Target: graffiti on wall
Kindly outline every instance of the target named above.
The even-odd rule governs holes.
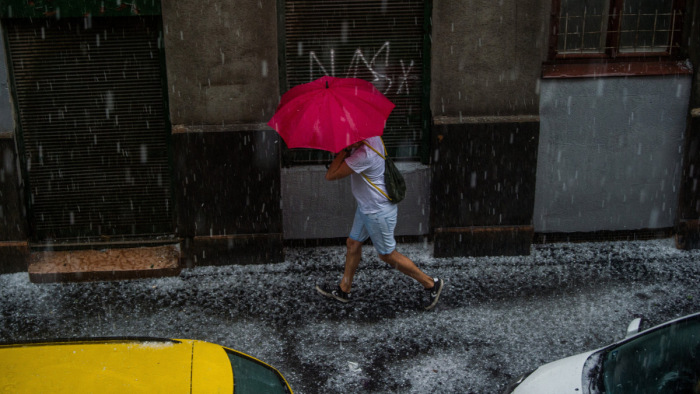
[[[361,48],[357,48],[354,52],[353,56],[348,65],[346,74],[343,77],[350,78],[356,78],[359,74],[369,72],[373,79],[372,82],[380,88],[384,94],[391,93],[397,95],[405,94],[406,95],[410,94],[410,82],[418,80],[418,76],[413,73],[415,63],[412,59],[406,64],[403,59],[399,60],[398,70],[395,66],[390,65],[389,57],[391,47],[390,42],[386,41],[371,57],[366,56]],[[330,49],[330,71],[318,57],[314,51],[309,51],[309,63],[310,81],[316,79],[319,73],[329,76],[336,76],[336,71],[335,50]],[[394,74],[390,74],[387,70],[396,70],[398,72]]]

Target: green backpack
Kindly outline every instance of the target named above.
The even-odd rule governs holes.
[[[384,150],[384,155],[383,155],[366,142],[362,142],[384,159],[385,163],[384,181],[387,192],[382,191],[379,187],[369,180],[369,178],[363,173],[361,174],[366,180],[392,203],[396,204],[404,199],[406,191],[406,186],[404,178],[396,166],[391,158],[387,155],[386,148],[382,139],[382,143]]]

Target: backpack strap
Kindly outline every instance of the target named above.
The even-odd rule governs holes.
[[[390,201],[392,201],[392,199],[383,191],[375,184],[363,173],[361,173],[361,174],[370,185],[371,185],[378,191],[383,195]]]
[[[384,151],[384,155],[383,155],[373,147],[364,140],[362,141],[363,143],[364,144],[371,149],[381,157],[382,157],[382,159],[386,160],[386,154],[387,154],[385,145],[384,144],[382,139],[380,137],[380,140],[382,143]]]
[[[383,191],[367,177],[364,173],[360,173],[365,179],[365,180],[390,201],[392,201],[392,199]],[[363,140],[362,142],[376,153],[385,160],[386,160],[386,149],[382,139],[380,137],[380,141],[381,139],[385,154],[383,155],[379,152],[373,147],[365,141]]]

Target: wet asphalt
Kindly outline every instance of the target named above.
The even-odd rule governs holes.
[[[421,393],[444,392],[475,393],[499,393],[512,378],[543,363],[599,347],[622,338],[628,321],[643,315],[650,326],[700,310],[700,251],[676,250],[672,239],[645,241],[533,245],[530,257],[432,258],[431,243],[399,244],[399,250],[414,260],[426,273],[446,279],[445,289],[436,310],[426,312],[420,309],[420,286],[379,260],[371,247],[364,247],[362,264],[356,276],[352,302],[345,305],[320,297],[313,288],[318,283],[338,281],[342,270],[343,247],[286,248],[286,262],[268,265],[239,265],[185,269],[178,277],[124,281],[54,284],[32,284],[25,273],[0,275],[0,340],[8,341],[70,337],[145,336],[200,339],[214,342],[249,353],[279,368],[297,393],[372,392]]]

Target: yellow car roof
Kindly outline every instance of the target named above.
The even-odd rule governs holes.
[[[29,393],[155,393],[159,392],[176,393],[233,393],[233,377],[228,357],[222,347],[208,342],[188,340],[148,339],[105,339],[0,345],[0,392]]]

